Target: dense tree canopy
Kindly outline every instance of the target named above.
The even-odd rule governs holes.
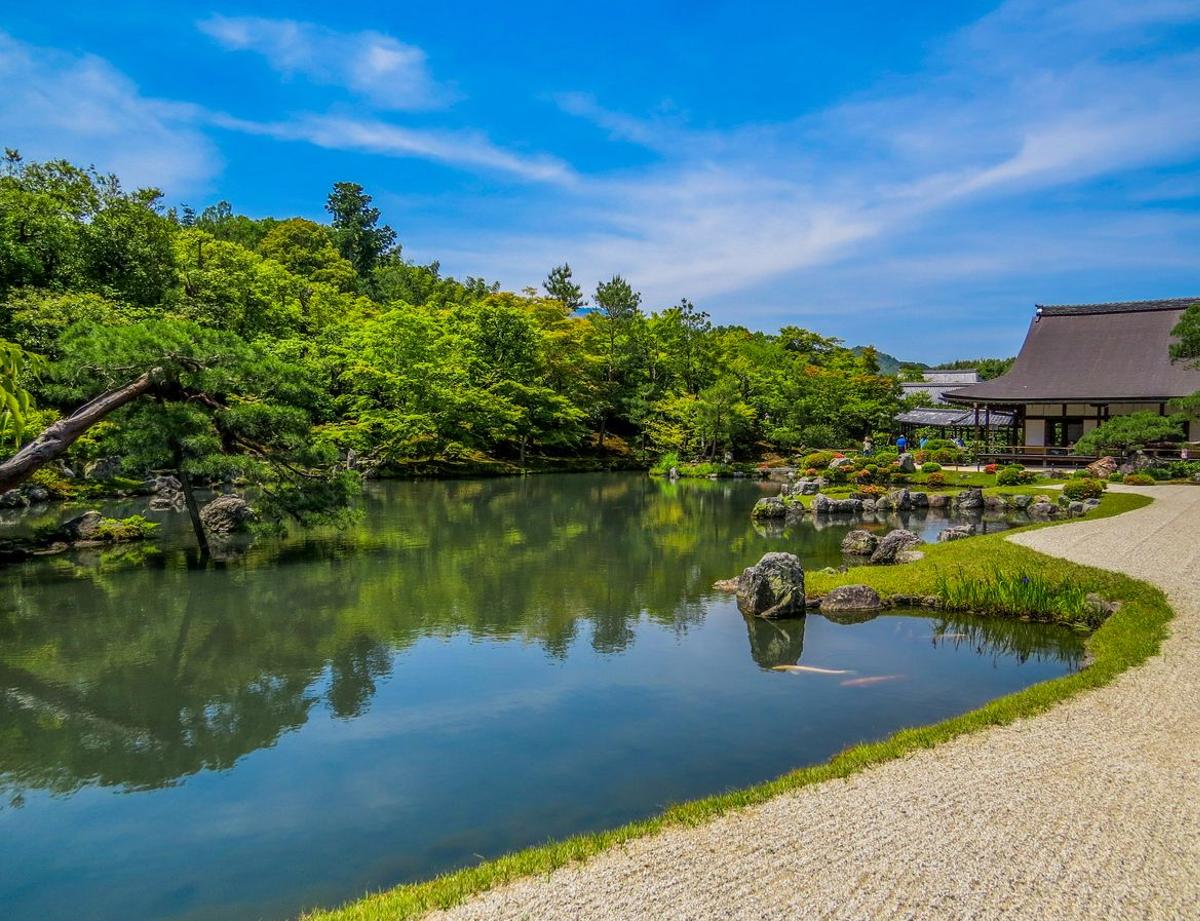
[[[157,189],[125,191],[117,179],[61,161],[28,164],[9,151],[0,180],[0,335],[23,353],[46,358],[50,369],[36,379],[17,368],[14,383],[30,390],[46,421],[154,366],[166,377],[153,398],[125,405],[94,434],[69,448],[75,465],[103,456],[120,457],[129,476],[181,463],[196,478],[246,480],[302,513],[297,470],[363,469],[385,473],[453,467],[553,465],[573,456],[634,463],[671,450],[700,459],[847,444],[889,426],[899,395],[895,379],[880,374],[873,349],[850,351],[838,341],[793,326],[772,334],[716,325],[691,301],[647,312],[633,283],[618,274],[596,285],[590,312],[568,264],[549,270],[546,294],[504,292],[484,279],[444,277],[438,264],[418,265],[402,259],[399,242],[361,186],[338,182],[326,202],[329,225],[302,218],[251,218],[222,201],[199,211],[164,209]]]

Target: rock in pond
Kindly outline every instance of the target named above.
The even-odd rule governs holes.
[[[938,536],[939,542],[944,542],[962,539],[974,536],[976,532],[975,524],[966,524],[951,527],[941,532]]]
[[[813,512],[819,514],[854,514],[862,511],[862,501],[854,498],[840,499],[834,499],[819,493],[814,497],[812,508]]]
[[[781,497],[766,497],[758,500],[751,511],[751,517],[755,519],[769,519],[786,517],[790,507]]]
[[[874,553],[878,543],[878,538],[873,534],[863,529],[855,529],[846,534],[841,544],[841,551],[845,554],[861,556],[869,556]]]
[[[77,517],[69,520],[62,525],[58,533],[64,539],[70,541],[92,540],[97,537],[103,518],[100,512],[95,510],[90,510]]]
[[[823,614],[829,612],[844,612],[875,611],[882,608],[882,601],[878,593],[867,585],[845,585],[833,589],[821,600],[820,609]]]
[[[928,507],[933,508],[946,508],[950,503],[951,497],[944,494],[934,494],[927,496]]]
[[[953,502],[954,506],[960,509],[980,509],[984,507],[984,500],[982,488],[969,488],[962,491],[955,496]]]
[[[879,541],[875,550],[872,554],[870,560],[874,564],[888,564],[896,562],[898,554],[913,547],[921,542],[919,537],[914,533],[905,529],[895,529]]]
[[[746,568],[738,578],[737,591],[737,602],[742,614],[772,618],[793,617],[804,615],[806,608],[804,571],[799,558],[792,554],[781,552],[772,552],[764,555],[756,565]]]
[[[216,497],[201,510],[200,516],[205,529],[212,534],[224,535],[246,530],[255,516],[254,511],[243,498],[232,495]]]

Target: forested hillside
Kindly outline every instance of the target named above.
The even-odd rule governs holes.
[[[686,300],[652,309],[620,274],[585,292],[565,264],[550,271],[542,291],[506,292],[480,278],[455,279],[404,258],[399,238],[358,184],[337,183],[325,203],[326,221],[246,217],[224,202],[199,210],[165,208],[157,189],[126,191],[117,178],[62,162],[28,163],[9,150],[0,182],[0,337],[19,347],[25,370],[15,372],[32,396],[32,407],[9,406],[9,450],[86,400],[149,375],[142,389],[69,446],[69,461],[77,467],[109,457],[125,476],[178,467],[209,480],[237,475],[277,486],[279,500],[302,511],[315,471],[339,467],[386,474],[458,469],[544,467],[579,460],[642,462],[669,450],[703,459],[838,445],[887,427],[897,405],[897,383],[881,374],[871,349],[856,354],[832,339],[791,326],[772,335],[711,323],[706,313]],[[23,436],[15,427],[27,415]]]

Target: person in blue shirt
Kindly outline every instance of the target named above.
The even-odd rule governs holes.
[[[899,452],[902,453],[906,452],[908,442],[904,435],[900,435],[897,439],[896,444]]]

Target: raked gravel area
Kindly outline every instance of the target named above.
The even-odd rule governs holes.
[[[1157,501],[1131,513],[1014,535],[1020,544],[1067,559],[1120,571],[1162,587],[1177,612],[1161,654],[1100,690],[1087,693],[1034,718],[967,736],[841,780],[808,787],[693,828],[676,828],[606,852],[584,863],[505,886],[433,917],[447,921],[514,919],[897,919],[1200,919],[1200,488],[1163,486],[1146,491]]]

